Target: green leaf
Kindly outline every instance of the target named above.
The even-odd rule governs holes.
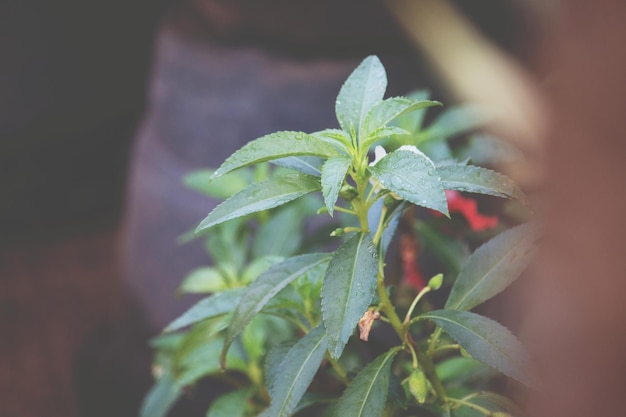
[[[271,398],[274,394],[274,388],[277,377],[281,374],[281,365],[283,360],[291,349],[295,344],[295,342],[285,342],[280,344],[276,345],[271,348],[266,356],[264,366],[265,382]]]
[[[344,181],[347,172],[351,164],[351,159],[344,156],[339,156],[328,159],[322,168],[321,184],[324,201],[330,215],[333,216],[334,207],[337,200],[340,189]]]
[[[214,400],[207,412],[206,417],[243,417],[249,400],[254,392],[250,389],[241,389],[227,393]]]
[[[397,138],[395,139],[404,137],[409,138],[411,137],[411,133],[408,131],[399,127],[393,126],[389,126],[378,130],[373,134],[369,136],[367,141],[370,145],[379,140],[386,138],[392,137]]]
[[[351,139],[349,133],[339,129],[327,129],[312,133],[312,135],[326,142],[333,144],[339,145],[348,152],[352,145]]]
[[[380,417],[383,413],[388,394],[390,378],[390,371],[392,362],[394,357],[400,348],[396,347],[378,357],[362,370],[359,373],[349,385],[338,402],[334,411],[334,415],[339,416],[362,417]]]
[[[221,372],[219,361],[219,353],[224,339],[220,337],[216,337],[203,343],[196,345],[194,349],[189,351],[179,360],[180,374],[177,376],[176,383],[181,386],[187,386],[195,383],[201,378]],[[226,369],[244,372],[248,371],[247,354],[242,350],[232,349],[229,353],[226,363]]]
[[[404,97],[395,97],[386,99],[374,105],[364,118],[360,134],[361,143],[363,147],[367,147],[377,139],[377,132],[387,127],[388,124],[401,115],[409,112],[442,104],[438,102],[426,100],[417,101]]]
[[[164,332],[174,331],[203,320],[225,314],[230,312],[235,308],[245,289],[243,288],[235,288],[226,290],[208,297],[200,301],[167,326],[164,330]]]
[[[225,160],[223,164],[213,174],[212,178],[218,177],[236,169],[253,164],[291,156],[303,155],[325,157],[330,157],[335,155],[339,152],[333,147],[313,136],[302,132],[284,131],[270,134],[257,139],[249,143],[238,150]]]
[[[490,118],[485,108],[468,105],[451,107],[446,110],[430,125],[426,131],[419,135],[420,142],[434,140],[444,140],[454,136],[469,132],[482,126],[488,122]]]
[[[349,133],[353,131],[357,134],[365,117],[372,107],[377,103],[382,100],[387,86],[387,79],[385,70],[379,59],[375,56],[369,56],[363,60],[361,64],[355,69],[342,86],[335,103],[335,110],[338,122],[343,130]]]
[[[444,189],[462,191],[489,195],[507,198],[523,198],[523,193],[511,179],[504,175],[481,167],[469,165],[445,165],[437,167],[437,172],[441,178]]]
[[[302,398],[295,409],[294,408],[293,414],[299,413],[301,411],[314,405],[321,404],[330,404],[336,401],[336,398],[332,396],[318,393],[306,393]]]
[[[270,179],[257,183],[252,184],[219,205],[202,221],[196,229],[196,233],[203,230],[224,222],[253,213],[280,206],[309,193],[320,189],[319,179],[308,175],[295,172],[279,174]]]
[[[224,315],[205,320],[196,324],[188,331],[180,334],[184,337],[181,342],[177,347],[174,353],[173,360],[174,368],[180,365],[188,358],[194,354],[194,352],[204,348],[204,346],[219,337],[219,334],[227,328],[228,317]]]
[[[440,379],[443,384],[461,385],[469,381],[486,380],[494,373],[493,368],[488,367],[481,362],[473,358],[468,358],[460,356],[456,356],[445,360],[437,364],[436,369]]]
[[[279,256],[270,255],[257,258],[250,262],[243,272],[241,276],[241,283],[248,284],[253,281],[270,267],[284,260],[283,258]]]
[[[221,356],[221,362],[225,357],[226,353],[237,335],[241,332],[257,313],[259,313],[268,302],[280,291],[297,278],[301,276],[313,268],[329,260],[329,254],[309,254],[293,257],[271,267],[257,278],[246,290],[235,310],[228,328]]]
[[[268,221],[261,225],[255,234],[252,252],[254,257],[260,257],[270,255],[288,257],[296,253],[302,244],[303,234],[303,224],[304,218],[307,214],[307,210],[303,210],[302,205],[291,203],[273,212]],[[300,199],[295,203],[300,203]]]
[[[223,200],[240,191],[248,185],[252,178],[251,172],[245,170],[233,172],[228,175],[212,180],[215,170],[196,170],[184,176],[183,182],[186,187],[211,197]]]
[[[213,229],[212,233],[208,235],[205,241],[205,246],[214,263],[226,278],[231,278],[235,279],[238,271],[244,266],[247,258],[247,249],[246,244],[250,231],[245,218],[238,218],[221,224],[217,227]]]
[[[321,168],[325,160],[323,158],[308,156],[292,156],[289,157],[273,160],[272,163],[278,166],[299,171],[306,174],[321,177]]]
[[[179,290],[182,293],[211,293],[220,291],[226,288],[226,284],[221,274],[217,268],[211,267],[201,267],[191,272],[183,281]]]
[[[417,134],[421,129],[423,121],[427,111],[427,107],[419,110],[408,113],[404,113],[398,117],[393,121],[393,125],[397,126],[409,132],[413,135]],[[427,90],[417,90],[406,95],[411,99],[417,101],[428,100],[430,97],[430,92]]]
[[[531,225],[527,224],[507,230],[481,246],[468,258],[452,288],[445,309],[469,310],[494,296],[502,291],[520,276],[527,266],[531,258],[536,238],[536,231]]]
[[[164,417],[180,397],[182,393],[181,387],[175,384],[171,376],[166,373],[157,380],[145,398],[142,405],[140,413],[140,417]]]
[[[383,186],[411,203],[438,211],[449,217],[447,201],[442,183],[438,175],[434,163],[422,153],[400,148],[384,157],[374,165],[369,167],[371,173]]]
[[[320,325],[297,342],[287,354],[281,364],[281,369],[274,382],[270,408],[262,415],[270,415],[274,417],[287,417],[291,415],[309,386],[319,367],[326,351],[327,344],[323,326]]]
[[[491,412],[491,417],[522,417],[524,414],[520,408],[509,399],[501,395],[484,391],[474,393],[467,401]],[[461,404],[459,407],[454,410],[453,417],[485,417],[485,414],[469,406]]]
[[[492,392],[481,391],[475,393],[471,398],[467,400],[468,402],[476,405],[490,411],[493,417],[507,416],[510,417],[521,417],[524,415],[522,410],[508,398]],[[474,408],[462,405],[454,411],[454,417],[484,417],[484,414]]]
[[[418,316],[418,320],[429,319],[435,322],[475,358],[526,385],[531,386],[532,377],[529,372],[530,366],[530,360],[524,348],[514,335],[502,325],[488,318],[468,311],[450,310],[436,310]]]
[[[322,312],[323,322],[326,329],[330,354],[334,358],[340,357],[344,347],[353,332],[355,326],[368,307],[376,287],[378,264],[375,248],[369,233],[361,233],[353,236],[338,248],[333,255],[326,272],[321,294],[322,300]]]

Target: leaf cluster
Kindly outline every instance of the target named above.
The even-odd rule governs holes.
[[[446,415],[477,412],[486,415],[518,413],[506,398],[486,391],[467,391],[473,385],[466,376],[492,368],[528,386],[534,382],[529,359],[515,335],[496,321],[469,311],[501,292],[523,273],[538,235],[529,224],[505,231],[481,246],[460,265],[444,306],[436,310],[419,303],[428,292],[439,290],[442,284],[440,275],[417,294],[401,320],[385,273],[387,250],[403,213],[409,206],[418,206],[450,216],[445,190],[468,192],[510,199],[524,199],[523,193],[510,179],[494,171],[454,159],[445,140],[485,122],[476,110],[461,109],[445,112],[427,129],[422,129],[425,109],[442,104],[428,99],[424,93],[384,99],[387,82],[385,70],[378,58],[370,55],[354,71],[341,88],[334,107],[340,128],[313,132],[277,132],[252,141],[231,155],[218,169],[187,180],[201,190],[211,189],[226,198],[197,226],[196,233],[215,231],[208,244],[217,255],[223,241],[240,242],[235,247],[248,247],[249,237],[240,240],[251,216],[257,216],[257,232],[252,255],[243,249],[218,259],[217,265],[196,270],[182,285],[182,291],[212,293],[167,326],[161,340],[173,340],[163,362],[164,373],[147,399],[144,415],[155,415],[156,399],[169,405],[184,386],[221,368],[245,372],[252,388],[234,390],[214,403],[207,415],[284,417],[294,415],[305,407],[318,406],[329,416]],[[341,213],[351,220],[331,234],[342,240],[332,252],[298,253],[302,235],[292,225],[303,220],[288,210],[302,198],[320,191],[324,206],[317,212]],[[387,324],[395,336],[380,346],[371,347],[370,362],[359,352],[367,342],[355,340],[355,329],[367,317]],[[241,175],[251,166],[271,162],[280,168],[249,184]],[[328,391],[314,384],[317,376],[338,389]],[[383,142],[391,152],[378,147],[376,159],[370,160],[372,149]],[[361,339],[366,341],[372,324],[360,332]],[[229,184],[235,184],[236,192],[227,197]],[[220,181],[228,175],[235,179],[227,184]],[[188,333],[172,333],[193,325]]]

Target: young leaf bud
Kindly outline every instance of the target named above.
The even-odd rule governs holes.
[[[338,228],[334,230],[330,233],[330,236],[341,236],[345,234],[344,228]]]
[[[431,290],[437,290],[441,288],[443,281],[443,274],[437,274],[429,280],[428,285],[429,286]]]
[[[426,400],[429,389],[428,385],[428,381],[423,371],[419,369],[415,369],[412,373],[409,378],[409,389],[412,394],[418,402],[419,404],[423,404]]]
[[[343,185],[339,192],[339,194],[343,199],[347,201],[351,201],[358,196],[358,192],[355,187],[347,184]]]

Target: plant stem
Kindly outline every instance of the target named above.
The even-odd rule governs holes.
[[[435,349],[433,353],[437,353],[444,350],[451,349],[456,350],[460,349],[460,345],[458,344],[449,344],[447,345],[443,345]]]
[[[352,210],[348,209],[338,206],[334,206],[334,210],[336,211],[345,213],[350,214],[356,215],[356,213]]]
[[[427,286],[420,291],[414,299],[405,317],[404,322],[403,322],[405,326],[409,323],[412,313],[420,299],[427,293],[431,291],[431,287]]]
[[[486,416],[490,416],[493,414],[490,410],[468,401],[460,399],[448,398],[448,400],[456,404],[463,405],[467,407],[471,408],[485,415]]]
[[[435,347],[439,340],[440,336],[442,332],[442,328],[438,327],[437,327],[435,331],[433,333],[430,338],[429,346],[428,347],[427,352],[430,356],[435,351]]]
[[[405,345],[409,347],[414,358],[414,365],[416,360],[422,370],[431,383],[439,399],[446,405],[448,400],[445,390],[439,378],[432,360],[430,356],[426,355],[415,342],[408,331],[408,322],[406,326],[400,319],[387,293],[384,276],[384,260],[381,256],[378,260],[379,267],[377,281],[377,292],[380,301],[379,308],[385,315],[394,330]],[[367,182],[362,172],[362,167],[360,166],[355,169],[353,177],[357,187],[358,194],[358,198],[353,201],[353,208],[359,220],[363,234],[369,231],[367,215],[369,206],[364,195],[367,186]],[[381,218],[378,225],[373,240],[374,245],[378,245],[385,225],[384,218],[386,214],[386,207],[384,207],[381,213]],[[410,314],[425,291],[423,290],[413,303],[409,313]],[[426,293],[431,288],[427,287]]]
[[[383,228],[384,223],[384,219],[388,209],[387,206],[383,206],[379,220],[379,222],[375,235],[373,239],[374,244],[377,245],[381,238],[384,227]]]
[[[337,374],[341,380],[344,385],[348,385],[350,381],[349,380],[346,372],[341,366],[336,359],[333,359],[327,352],[326,355],[327,358],[334,370]]]

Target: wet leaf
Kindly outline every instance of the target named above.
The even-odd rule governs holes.
[[[244,288],[232,288],[212,295],[200,301],[167,326],[164,330],[164,332],[174,331],[198,322],[207,319],[229,313],[235,308],[244,291]]]
[[[332,216],[338,196],[348,170],[351,164],[351,159],[344,156],[329,158],[323,166],[321,179],[322,191],[325,203],[329,213]]]
[[[289,351],[281,363],[280,371],[276,376],[272,389],[271,405],[262,415],[277,417],[289,417],[297,406],[309,386],[319,367],[324,356],[327,346],[324,328],[320,325],[297,342]]]
[[[361,64],[355,69],[342,86],[335,103],[335,108],[337,119],[342,129],[346,132],[359,132],[362,122],[367,114],[374,105],[382,100],[387,86],[387,79],[385,70],[379,59],[375,56],[369,56],[363,60]]]
[[[478,248],[467,260],[455,282],[445,306],[446,309],[469,310],[498,294],[516,280],[526,268],[531,258],[537,237],[535,229],[530,225],[526,224],[508,230],[495,237]]]
[[[272,178],[261,182],[252,184],[219,205],[202,221],[196,229],[196,233],[227,221],[233,219],[257,212],[280,206],[309,193],[320,189],[319,179],[312,176],[295,172],[277,174]]]
[[[274,164],[282,167],[296,170],[309,175],[320,177],[321,175],[321,169],[325,159],[319,157],[305,156],[293,156],[270,161]]]
[[[321,140],[311,135],[301,132],[283,131],[270,134],[257,139],[249,143],[238,150],[229,157],[224,162],[214,173],[212,178],[216,178],[236,169],[253,164],[291,156],[305,155],[309,156],[328,157],[333,156],[338,154],[337,149]]]
[[[446,190],[453,190],[490,195],[499,197],[510,198],[524,198],[523,193],[511,179],[504,175],[488,169],[476,166],[468,165],[447,165],[437,167],[437,171]]]
[[[526,385],[530,386],[532,379],[530,375],[530,359],[525,349],[513,334],[502,325],[486,317],[468,311],[450,310],[436,310],[418,316],[419,320],[428,319],[433,321],[445,331],[475,358]]]
[[[226,353],[237,335],[245,328],[255,315],[259,313],[268,302],[277,294],[290,283],[310,270],[321,264],[327,262],[330,258],[328,254],[320,253],[322,254],[309,254],[293,257],[271,267],[257,278],[246,290],[233,313],[227,332],[224,346],[221,356],[221,362],[225,357]]]
[[[346,416],[355,417],[380,417],[383,413],[388,394],[390,379],[390,372],[393,359],[400,348],[395,348],[379,356],[362,370],[359,373],[350,384],[339,400],[334,411],[334,415],[338,417]]]
[[[370,172],[383,186],[411,203],[438,211],[449,217],[446,197],[442,182],[437,173],[434,163],[422,153],[399,149],[387,155],[374,165],[369,167]]]
[[[357,323],[367,309],[373,296],[376,285],[378,264],[375,247],[368,233],[361,233],[353,236],[337,249],[333,255],[328,267],[322,288],[322,316],[328,339],[329,351],[332,357],[336,358],[340,357],[345,345],[352,334]]]
[[[290,350],[295,344],[295,342],[284,342],[271,348],[265,358],[264,369],[265,382],[271,398],[274,392],[274,385],[277,378],[281,371],[280,365]]]
[[[404,97],[393,97],[380,102],[373,106],[364,119],[360,133],[361,143],[362,147],[367,147],[372,143],[379,138],[378,132],[386,128],[388,124],[401,115],[417,110],[442,104],[436,101],[422,100],[418,101]]]

